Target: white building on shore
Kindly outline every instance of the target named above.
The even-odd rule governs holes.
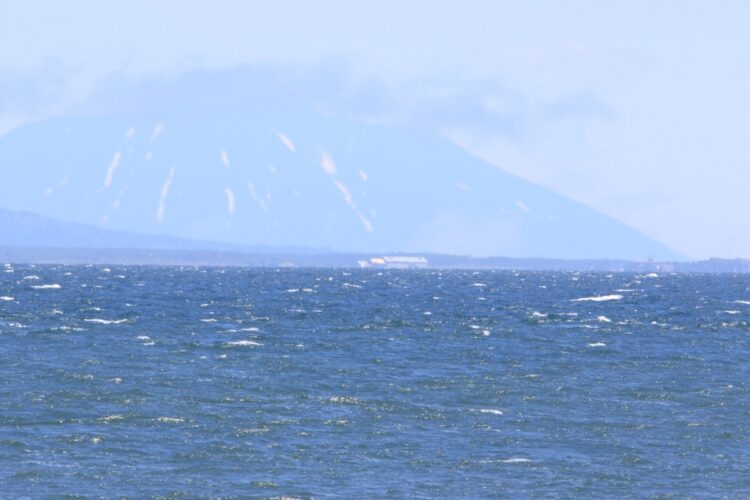
[[[361,260],[357,262],[361,268],[373,268],[396,269],[423,269],[428,267],[429,262],[425,257],[419,256],[384,256],[382,257],[374,257],[368,260]]]

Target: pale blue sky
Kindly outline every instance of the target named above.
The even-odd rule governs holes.
[[[750,6],[747,2],[633,1],[612,2],[390,1],[244,1],[0,2],[0,135],[25,122],[64,112],[86,99],[101,78],[132,78],[172,75],[194,68],[225,68],[249,62],[278,63],[309,68],[346,67],[347,83],[354,96],[376,87],[377,103],[362,106],[362,97],[333,104],[370,119],[415,122],[444,134],[466,149],[508,171],[590,205],[633,226],[689,256],[750,257],[750,232],[748,228],[750,172],[750,30]],[[473,106],[472,112],[461,112],[463,102]]]

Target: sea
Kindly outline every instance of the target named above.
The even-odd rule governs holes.
[[[41,266],[0,264],[0,498],[118,497],[151,498],[687,498],[750,498],[750,275],[415,270],[275,269],[123,266]]]

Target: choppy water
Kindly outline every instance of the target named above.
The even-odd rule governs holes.
[[[0,266],[0,493],[6,497],[58,495],[111,496],[401,497],[580,496],[750,496],[750,276],[652,276],[557,273],[211,269]]]

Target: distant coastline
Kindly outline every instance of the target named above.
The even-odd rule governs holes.
[[[410,268],[484,270],[623,272],[654,273],[750,273],[750,259],[723,259],[715,258],[698,261],[632,261],[616,259],[565,259],[459,256],[455,255],[398,253],[389,254],[395,265],[385,265],[384,255],[376,253],[345,253],[325,252],[315,253],[219,251],[211,250],[117,249],[50,247],[0,246],[0,265],[4,264],[117,265],[240,267],[291,268],[297,267],[328,268]],[[375,265],[362,265],[373,260]],[[414,267],[408,262],[419,262]]]

